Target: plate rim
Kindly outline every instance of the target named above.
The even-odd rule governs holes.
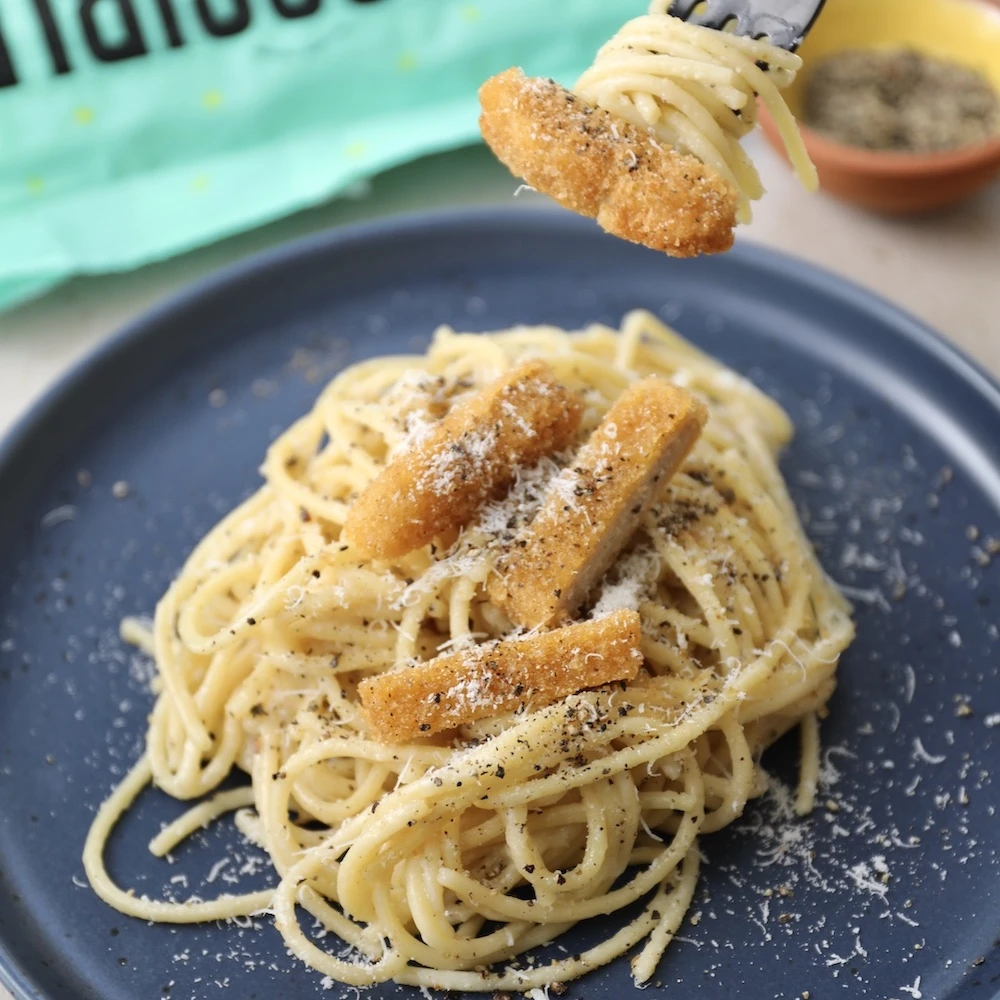
[[[0,484],[8,476],[20,450],[58,413],[64,398],[79,390],[130,347],[155,333],[160,323],[185,310],[196,309],[210,297],[232,286],[295,260],[406,235],[459,235],[465,230],[496,229],[533,234],[573,234],[594,237],[601,232],[594,222],[553,207],[523,209],[498,205],[411,212],[324,229],[247,255],[166,294],[110,333],[63,370],[27,407],[0,438]],[[876,319],[902,343],[910,345],[961,380],[991,408],[1000,429],[1000,378],[942,333],[882,295],[821,266],[741,236],[727,256],[737,264],[835,299]],[[15,957],[0,934],[0,984],[17,1000],[46,1000],[31,975]]]
[[[558,208],[514,209],[503,205],[411,212],[328,228],[249,254],[163,296],[110,333],[73,362],[29,404],[0,438],[0,479],[17,449],[46,418],[55,414],[64,396],[87,382],[93,374],[130,345],[149,335],[149,327],[233,284],[298,258],[349,245],[379,241],[391,235],[491,226],[509,229],[561,230],[593,234],[602,232],[592,221]],[[894,334],[926,351],[990,402],[1000,420],[1000,379],[945,334],[877,292],[824,267],[747,238],[740,238],[725,256],[835,298],[879,318]]]

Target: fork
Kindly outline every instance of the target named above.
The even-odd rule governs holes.
[[[821,11],[826,0],[674,0],[667,12],[687,22],[721,30],[735,19],[735,33],[754,38],[767,38],[773,45],[793,51],[797,48]]]

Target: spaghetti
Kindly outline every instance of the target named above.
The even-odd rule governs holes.
[[[691,154],[720,173],[740,194],[739,222],[750,221],[749,203],[765,193],[760,176],[739,141],[756,127],[758,95],[773,116],[797,176],[807,189],[816,190],[819,180],[795,122],[780,92],[793,81],[803,62],[797,55],[764,41],[688,23],[666,13],[672,0],[652,0],[648,15],[630,20],[599,52],[592,66],[581,76],[574,89],[582,99],[636,125],[650,129],[665,145]]]
[[[691,902],[699,871],[698,837],[729,825],[767,784],[759,756],[792,726],[804,726],[800,811],[809,811],[818,763],[818,719],[834,687],[837,659],[854,634],[846,603],[827,580],[803,535],[775,460],[793,429],[777,403],[645,313],[636,311],[617,331],[597,324],[575,334],[551,327],[522,327],[485,336],[439,330],[426,356],[381,358],[354,365],[330,382],[311,411],[271,444],[264,466],[265,485],[205,536],[159,604],[151,635],[131,621],[122,633],[154,654],[159,672],[145,755],[100,809],[87,838],[83,862],[94,890],[112,906],[137,918],[183,924],[269,911],[289,950],[323,974],[356,986],[386,981],[452,990],[525,990],[575,978],[638,947],[631,966],[637,984],[649,980]],[[640,613],[642,666],[634,680],[567,695],[541,710],[492,716],[434,736],[389,745],[375,740],[359,703],[359,684],[393,669],[517,634],[487,591],[494,569],[605,413],[635,379],[650,374],[687,386],[708,402],[708,422],[693,451],[642,517],[624,552],[595,588],[578,621]],[[489,501],[456,538],[375,562],[341,538],[353,497],[460,403],[529,357],[542,360],[581,402],[580,438],[563,452],[518,469],[508,495]],[[165,828],[149,846],[162,856],[198,827],[234,809],[239,830],[268,851],[281,880],[275,889],[182,904],[144,898],[114,884],[102,859],[113,827],[150,781],[180,800],[208,797],[235,766],[249,774],[249,786],[212,795]],[[511,963],[589,917],[611,914],[641,900],[642,909],[585,952],[531,965]],[[351,957],[323,948],[299,923],[304,911],[351,947]]]

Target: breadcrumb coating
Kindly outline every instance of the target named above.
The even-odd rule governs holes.
[[[547,454],[564,449],[573,441],[581,419],[581,404],[543,361],[528,359],[449,411],[423,438],[394,458],[352,504],[343,528],[343,538],[368,558],[387,559],[402,556],[469,523],[484,503],[501,495],[513,480],[519,466],[532,465]]]
[[[695,157],[662,145],[651,132],[586,103],[550,79],[526,77],[521,70],[513,67],[487,80],[479,90],[482,111],[479,121],[482,135],[497,157],[515,174],[565,207],[594,219],[609,233],[679,258],[726,251],[733,245],[739,199],[735,188],[714,169]]]
[[[361,681],[358,692],[374,738],[385,743],[402,743],[419,736],[427,736],[474,721],[516,711],[535,711],[581,690],[635,678],[642,663],[640,617],[636,611],[621,610],[596,620],[583,622],[551,631],[452,653]]]

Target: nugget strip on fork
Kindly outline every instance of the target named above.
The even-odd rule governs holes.
[[[595,219],[604,229],[620,237],[678,257],[726,251],[733,245],[739,200],[738,192],[719,172],[696,157],[662,144],[650,131],[585,102],[551,80],[526,77],[521,70],[511,68],[486,81],[480,89],[480,133],[499,159],[517,176],[571,210]]]

